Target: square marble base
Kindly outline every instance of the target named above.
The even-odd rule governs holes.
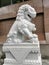
[[[17,44],[11,43],[9,44],[4,44],[3,49],[4,53],[5,51],[6,57],[4,61],[4,64],[2,65],[42,65],[41,56],[39,43],[23,43]]]

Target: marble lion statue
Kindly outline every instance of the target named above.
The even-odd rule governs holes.
[[[32,33],[34,31],[36,31],[35,23],[34,25],[31,21],[33,17],[34,19],[36,16],[36,12],[34,8],[27,4],[23,4],[25,5],[21,5],[19,8],[18,13],[16,19],[16,20],[12,26],[8,34],[7,33],[7,38],[6,42],[11,43],[9,42],[13,43],[17,43],[28,42],[28,41],[33,42],[38,42],[38,36],[37,35]],[[29,40],[25,40],[25,37],[29,38],[27,39]]]

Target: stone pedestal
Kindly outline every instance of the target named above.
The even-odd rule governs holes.
[[[2,65],[42,65],[41,58],[40,49],[39,42],[37,43],[25,43],[27,42],[18,44],[10,43],[5,43],[3,47],[3,51],[5,52],[6,56],[5,61],[4,59],[4,64]]]

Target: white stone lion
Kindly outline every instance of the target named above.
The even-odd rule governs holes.
[[[21,6],[20,7],[18,11],[18,13],[16,19],[16,20],[12,26],[7,36],[7,38],[6,42],[9,42],[7,43],[12,42],[13,43],[14,42],[15,43],[26,42],[25,37],[28,37],[29,41],[32,42],[38,42],[38,36],[37,35],[32,33],[32,31],[35,31],[36,30],[35,26],[36,25],[31,22],[32,18],[35,18],[36,16],[36,12],[34,8],[27,4],[25,4]]]

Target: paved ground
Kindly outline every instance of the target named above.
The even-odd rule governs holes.
[[[46,60],[43,60],[43,65],[49,65],[49,60],[48,59],[44,59]]]

